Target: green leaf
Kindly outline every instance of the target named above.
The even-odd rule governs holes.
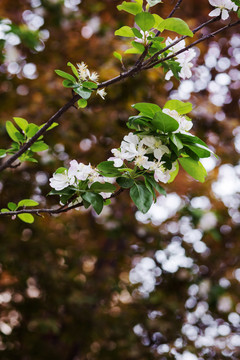
[[[147,12],[140,12],[142,13],[138,13],[135,17],[135,21],[137,25],[142,29],[140,30],[146,31],[150,30],[155,24],[155,19],[153,15]]]
[[[100,214],[103,208],[103,206],[104,202],[102,197],[99,194],[88,192],[82,195],[82,197],[83,199],[92,205],[97,214]]]
[[[201,163],[192,159],[189,157],[185,157],[183,158],[179,158],[179,161],[184,170],[191,176],[195,179],[201,182],[204,182],[207,175],[207,173],[205,169]]]
[[[85,108],[87,105],[87,100],[83,99],[79,99],[77,103],[79,108]]]
[[[135,36],[136,37],[140,39],[144,38],[143,37],[142,33],[137,29],[134,27],[132,27],[132,30]]]
[[[9,212],[10,210],[6,208],[2,208],[1,211],[1,213]]]
[[[153,14],[155,21],[155,23],[154,28],[158,30],[159,30],[160,24],[165,20],[158,15],[157,14]]]
[[[169,18],[161,22],[161,23],[159,27],[161,31],[166,30],[173,31],[181,35],[185,35],[188,36],[193,37],[193,33],[189,28],[189,27],[186,22],[179,18]]]
[[[119,60],[121,63],[122,61],[122,55],[119,53],[115,51],[114,50],[113,56]]]
[[[211,152],[206,149],[202,147],[197,144],[194,145],[186,145],[184,146],[188,148],[193,152],[200,158],[206,158],[211,156]]]
[[[129,26],[124,26],[119,29],[115,31],[115,35],[117,36],[128,37],[135,37],[135,36],[132,30]]]
[[[17,129],[12,123],[11,121],[7,121],[6,124],[6,130],[10,138],[14,141],[18,143],[19,141],[19,136],[18,138],[17,134],[21,135],[20,133]]]
[[[170,110],[175,110],[181,115],[187,114],[188,113],[192,111],[192,104],[189,102],[185,103],[181,101],[177,100],[169,100],[164,106],[164,108],[166,108]]]
[[[7,152],[5,149],[0,149],[0,158],[2,158],[6,156]]]
[[[169,115],[165,114],[161,111],[160,111],[156,113],[153,119],[152,123],[155,128],[163,132],[163,133],[167,133],[175,131],[179,128],[179,123]]]
[[[62,174],[66,172],[64,171],[68,170],[64,167],[62,167],[58,168],[55,172],[55,174]]]
[[[172,172],[171,172],[169,181],[168,182],[168,183],[172,183],[175,179],[178,174],[179,170],[179,164],[180,163],[176,162],[176,169]]]
[[[84,99],[86,100],[90,98],[92,93],[92,91],[88,89],[80,87],[76,88],[73,90]]]
[[[38,126],[32,123],[31,122],[28,126],[28,128],[26,130],[26,134],[28,138],[31,138],[32,137],[38,132],[39,128]]]
[[[56,74],[61,77],[69,80],[74,83],[76,82],[76,80],[72,75],[65,72],[61,70],[55,70]]]
[[[240,0],[232,0],[232,2],[233,2],[238,6],[240,6]]]
[[[125,188],[129,188],[133,186],[134,182],[131,178],[122,177],[118,177],[116,180],[117,184],[121,187],[125,189]]]
[[[91,185],[90,190],[94,191],[95,192],[102,192],[111,193],[115,191],[116,189],[116,187],[112,184],[107,182],[105,183],[96,182]]]
[[[105,162],[101,162],[97,167],[99,171],[100,170],[102,174],[108,177],[122,176],[118,169],[113,166],[114,162],[112,161],[103,161]]]
[[[36,142],[30,147],[31,151],[36,152],[40,152],[48,149],[49,148],[47,144],[42,141],[37,141],[39,142]]]
[[[79,86],[79,84],[75,83],[72,82],[72,81],[65,79],[64,81],[63,79],[62,85],[67,88],[74,88]]]
[[[175,134],[171,134],[170,137],[170,139],[177,148],[179,150],[181,150],[183,148],[183,144],[182,142]]]
[[[25,119],[18,117],[13,117],[14,120],[19,127],[19,128],[25,132],[26,132],[28,125],[27,119],[26,121]]]
[[[82,85],[84,88],[93,89],[97,89],[98,87],[98,85],[94,82],[90,81],[86,81],[82,83]]]
[[[138,49],[134,47],[133,47],[131,48],[130,48],[124,51],[124,54],[143,54],[141,53],[143,52]]]
[[[145,49],[144,45],[138,42],[134,41],[131,43],[134,48],[138,50],[139,53],[143,53]]]
[[[55,122],[47,129],[47,131],[51,130],[56,127],[60,125],[59,124]],[[42,124],[44,125],[40,126],[40,128],[44,126],[46,124]]]
[[[138,184],[136,183],[131,187],[130,192],[130,196],[133,201],[137,207],[139,211],[143,212],[145,214],[150,208],[153,202],[153,197],[152,193],[148,190],[144,183],[140,183]]]
[[[23,206],[27,207],[31,206],[35,206],[39,205],[39,203],[31,199],[23,199],[25,200],[21,200],[18,204],[18,207],[22,207]]]
[[[79,75],[76,67],[70,62],[69,63],[68,61],[67,66],[70,66],[74,75],[77,77],[78,80],[79,76]]]
[[[132,105],[133,108],[139,111],[143,114],[151,118],[153,118],[156,112],[160,111],[161,109],[158,105],[150,103],[139,103]]]
[[[19,219],[26,223],[29,223],[30,224],[34,222],[34,217],[30,214],[20,214],[18,215],[17,215]]]
[[[17,206],[15,203],[11,202],[8,203],[8,208],[12,211],[16,210]]]
[[[240,18],[240,10],[239,8],[237,12],[238,18]]]
[[[122,10],[129,13],[133,15],[137,15],[136,14],[141,12],[142,11],[142,7],[140,3],[138,1],[137,3],[129,2],[124,1],[122,4],[117,6],[117,8],[120,12]]]
[[[164,188],[161,186],[160,186],[158,182],[156,182],[154,178],[152,177],[154,176],[149,175],[145,175],[145,176],[149,182],[158,193],[163,195],[166,196],[166,192]]]

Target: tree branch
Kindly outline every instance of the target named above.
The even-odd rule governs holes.
[[[84,206],[83,205],[82,201],[78,203],[68,207],[62,206],[56,209],[40,209],[23,209],[14,211],[4,212],[0,212],[0,216],[15,216],[21,214],[33,214],[41,216],[39,215],[42,213],[46,213],[50,215],[60,214],[61,213],[65,213],[76,208]],[[120,195],[125,189],[121,188],[118,190],[109,197],[109,199],[114,198]]]

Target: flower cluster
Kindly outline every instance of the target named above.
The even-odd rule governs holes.
[[[169,148],[165,145],[163,145],[160,139],[156,137],[152,136],[146,136],[134,135],[132,132],[125,136],[121,144],[120,149],[113,149],[112,152],[114,156],[107,159],[110,161],[114,161],[114,166],[118,167],[122,166],[125,160],[129,162],[133,162],[136,167],[145,169],[146,170],[154,172],[154,177],[155,181],[166,183],[170,180],[171,172],[175,170],[175,166],[170,170],[172,171],[166,170],[161,160],[164,154],[169,154],[170,152]]]
[[[52,178],[50,178],[50,186],[57,191],[60,191],[70,186],[74,188],[79,189],[79,182],[87,182],[87,188],[90,188],[93,183],[97,182],[103,184],[106,182],[111,183],[116,180],[113,178],[107,178],[99,174],[98,170],[92,167],[91,164],[87,165],[80,163],[75,160],[71,160],[69,169],[64,169],[64,171],[60,173],[54,173]],[[108,198],[111,194],[101,192],[100,194],[104,199]]]
[[[182,79],[187,79],[191,77],[192,73],[191,69],[193,65],[191,61],[196,55],[196,53],[194,49],[189,49],[181,53],[176,56],[176,61],[180,64],[181,68],[179,75]],[[169,48],[170,55],[174,54],[183,49],[185,49],[185,40],[183,40],[176,44]],[[166,41],[166,46],[170,45],[177,40],[179,40],[177,36],[173,41],[169,36]],[[165,74],[165,79],[168,80],[173,76],[173,74],[172,70],[170,70]]]
[[[94,83],[98,84],[99,74],[96,72],[94,72],[90,73],[90,72],[87,65],[83,62],[79,63],[77,65],[78,78],[81,85],[83,83],[81,82],[89,81],[96,82]],[[102,99],[105,99],[106,94],[105,89],[98,89],[96,93],[102,97]]]
[[[226,20],[229,16],[229,11],[237,11],[239,7],[230,0],[209,0],[209,3],[213,6],[217,8],[215,9],[209,13],[209,16],[217,16],[221,15],[221,19],[224,20]]]

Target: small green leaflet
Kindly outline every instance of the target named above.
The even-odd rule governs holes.
[[[192,104],[189,102],[185,103],[181,101],[177,100],[169,100],[164,106],[164,108],[166,108],[170,110],[175,110],[181,115],[187,114],[188,113],[192,111]]]
[[[12,211],[16,210],[17,209],[17,205],[15,203],[11,202],[8,203],[8,208]]]
[[[132,30],[129,26],[124,26],[119,29],[115,31],[115,35],[117,36],[128,37],[135,37],[135,36]]]
[[[161,31],[166,30],[173,31],[181,35],[185,35],[188,36],[193,37],[193,33],[189,28],[186,22],[179,18],[169,18],[165,20],[159,25],[159,29],[161,29]]]
[[[104,192],[111,193],[115,191],[116,190],[115,186],[110,183],[106,182],[107,183],[102,183],[96,182],[91,185],[90,190],[96,192]]]
[[[14,120],[19,127],[19,128],[25,132],[26,132],[27,128],[28,128],[28,124],[27,120],[24,119],[19,117],[13,117]]]
[[[170,177],[170,181],[169,179],[168,183],[172,183],[175,179],[178,174],[179,170],[179,164],[180,163],[176,162],[176,168],[172,173],[171,171]]]
[[[121,62],[122,62],[122,55],[119,53],[115,51],[114,50],[113,56]]]
[[[151,118],[153,118],[156,112],[160,111],[161,109],[158,105],[150,103],[138,103],[134,105],[132,105],[132,107],[140,112],[145,115]]]
[[[55,70],[56,74],[63,78],[67,79],[74,83],[75,81],[76,83],[76,80],[72,75],[65,72],[61,70]]]
[[[153,126],[157,129],[163,132],[163,133],[167,133],[175,131],[179,128],[179,125],[177,121],[170,116],[168,115],[163,113],[162,111],[158,111],[155,115],[152,121]]]
[[[6,124],[6,130],[10,138],[14,141],[18,143],[19,142],[19,138],[16,134],[22,135],[20,133],[12,123],[11,121],[7,121]]]
[[[67,66],[70,66],[73,73],[76,77],[78,80],[79,76],[79,75],[76,67],[70,62],[69,63],[68,61]]]
[[[131,187],[130,192],[130,196],[133,201],[139,210],[145,214],[150,208],[153,202],[153,196],[151,192],[147,189],[144,183],[136,183]]]
[[[35,206],[39,205],[39,203],[31,199],[23,199],[25,200],[21,200],[18,204],[18,207],[24,206],[27,207],[31,206]]]
[[[29,223],[30,224],[34,222],[34,217],[30,214],[20,214],[18,215],[17,215],[19,219],[26,223]]]
[[[145,175],[145,178],[148,180],[151,185],[158,193],[163,195],[166,196],[166,192],[164,188],[158,184],[153,177],[154,176],[149,175]]]
[[[79,108],[85,108],[87,105],[87,100],[80,98],[82,99],[79,99],[77,103]]]
[[[74,91],[84,99],[86,100],[90,98],[91,96],[92,91],[88,89],[81,87],[77,87],[79,88],[75,88]]]
[[[7,152],[6,151],[5,149],[0,149],[0,158],[1,158],[5,157]]]
[[[185,158],[180,158],[179,161],[184,170],[191,176],[195,179],[203,183],[205,180],[206,175],[207,177],[207,173],[205,169],[201,163],[192,159],[189,157],[183,157]]]
[[[42,141],[38,141],[36,142],[30,147],[31,151],[36,152],[40,152],[48,149],[49,148],[47,144]]]
[[[114,162],[112,161],[103,161],[105,162],[101,162],[97,167],[99,171],[100,170],[102,174],[108,177],[122,176],[118,169],[113,166]]]
[[[138,13],[135,17],[135,21],[138,26],[145,32],[145,31],[149,31],[153,26],[154,28],[155,23],[155,19],[153,15],[147,12],[140,12],[142,13]]]
[[[141,2],[137,1],[135,3],[133,2],[128,2],[124,1],[122,4],[117,6],[117,8],[120,12],[122,10],[129,13],[133,15],[137,15],[136,14],[141,12],[142,11],[142,7]]]

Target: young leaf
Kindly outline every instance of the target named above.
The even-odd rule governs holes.
[[[163,133],[167,133],[175,131],[179,128],[179,123],[174,119],[170,116],[164,113],[160,110],[160,111],[156,113],[153,119],[152,123],[155,128],[163,132]]]
[[[28,128],[26,130],[26,134],[28,138],[31,138],[32,137],[38,132],[39,128],[38,126],[32,123],[31,122],[28,126]]]
[[[122,61],[122,55],[119,53],[115,51],[114,50],[113,56],[119,60],[121,63]]]
[[[90,98],[92,93],[92,91],[88,89],[80,87],[76,88],[73,90],[84,99],[86,100]]]
[[[176,169],[172,172],[171,172],[169,181],[168,182],[168,183],[172,183],[175,179],[178,174],[179,170],[179,164],[180,163],[176,162]]]
[[[132,107],[140,112],[145,115],[151,118],[153,118],[156,112],[160,111],[161,109],[158,105],[150,103],[138,103],[134,105],[132,105]]]
[[[147,12],[140,12],[142,13],[138,13],[135,17],[135,21],[137,25],[142,29],[140,30],[146,31],[150,30],[155,24],[155,19],[153,15]]]
[[[67,79],[65,79],[64,81],[63,79],[62,85],[67,88],[74,88],[80,86],[76,83],[73,83],[73,82]]]
[[[211,156],[211,152],[206,149],[202,147],[198,146],[198,144],[194,144],[192,145],[186,145],[184,146],[188,148],[193,152],[200,158],[206,158]]]
[[[19,219],[26,223],[29,223],[30,224],[34,222],[34,217],[30,214],[20,214],[18,215],[17,215]]]
[[[36,152],[40,152],[48,149],[49,148],[47,144],[42,141],[38,141],[36,142],[30,147],[31,151]]]
[[[25,119],[18,117],[13,117],[14,120],[19,127],[19,128],[25,132],[26,132],[28,125],[27,119],[26,121]]]
[[[184,170],[191,176],[195,179],[201,182],[204,182],[207,175],[207,173],[205,169],[201,163],[192,159],[189,157],[185,157],[183,158],[179,158],[179,161]]]
[[[142,33],[137,29],[133,27],[132,30],[135,36],[136,37],[140,39],[144,38],[143,37]]]
[[[139,210],[145,214],[150,208],[153,202],[153,197],[152,193],[148,190],[144,183],[136,183],[131,187],[130,192],[130,196],[133,201]]]
[[[7,121],[6,124],[6,130],[10,138],[14,141],[18,143],[19,142],[19,138],[18,138],[17,134],[21,135],[19,131],[17,129],[12,123],[11,121]]]
[[[161,31],[166,30],[173,31],[181,35],[185,35],[188,36],[193,37],[193,33],[189,28],[189,27],[186,22],[179,18],[172,18],[174,17],[166,19],[162,22],[161,23],[159,27],[160,27]]]
[[[119,29],[115,31],[115,35],[117,36],[128,37],[135,37],[135,36],[132,30],[129,26],[124,26]]]
[[[61,70],[55,70],[55,71],[57,74],[58,75],[63,78],[67,79],[74,83],[75,81],[76,83],[76,80],[72,75],[65,72]]]
[[[88,192],[82,195],[82,197],[83,199],[92,205],[97,214],[100,214],[103,208],[103,203],[104,205],[103,199],[100,195],[95,193]]]
[[[0,158],[2,158],[6,156],[7,152],[5,149],[0,149]]]
[[[131,178],[122,177],[118,177],[116,180],[116,181],[120,187],[125,188],[129,188],[133,186],[134,182]]]
[[[79,75],[76,67],[70,62],[69,63],[68,61],[67,66],[70,66],[74,75],[75,75],[78,80],[79,76]]]
[[[8,208],[12,211],[16,210],[17,206],[15,203],[11,202],[8,203]]]
[[[117,8],[120,12],[122,10],[129,13],[133,15],[137,15],[136,14],[141,12],[142,11],[142,7],[140,3],[137,0],[137,3],[129,2],[124,1],[122,4],[117,6]]]
[[[192,104],[189,102],[185,103],[181,101],[177,100],[169,100],[164,106],[164,108],[166,108],[170,110],[175,110],[181,115],[187,114],[188,113],[192,111]]]
[[[87,100],[83,99],[79,99],[77,103],[79,108],[85,108],[87,105]]]
[[[114,185],[110,183],[106,182],[107,183],[102,183],[96,182],[91,185],[90,190],[94,191],[95,192],[104,192],[111,193],[115,191],[116,189]]]
[[[95,83],[91,81],[86,81],[82,83],[82,85],[84,88],[93,89],[97,89],[98,87],[99,86]]]
[[[176,146],[178,150],[181,150],[183,147],[183,143],[181,141],[175,134],[171,134],[170,137],[170,139],[175,146]]]
[[[31,199],[23,199],[25,200],[21,200],[18,204],[18,207],[24,206],[27,207],[31,206],[35,206],[39,205],[39,203]]]

